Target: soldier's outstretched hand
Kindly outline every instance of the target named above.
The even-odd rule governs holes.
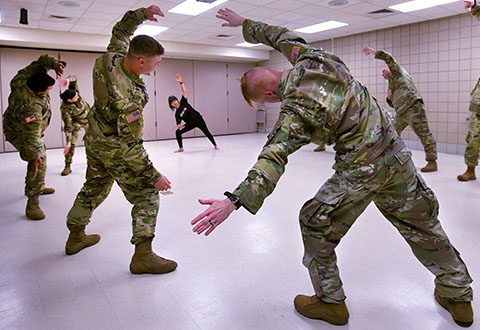
[[[370,54],[374,55],[376,54],[376,50],[372,48],[368,47],[366,47],[363,50],[363,54],[364,52],[365,56],[371,55]]]
[[[473,0],[464,0],[464,6],[467,12],[470,13],[475,3],[475,1]]]
[[[66,62],[56,60],[53,65],[54,66],[54,70],[56,73],[56,77],[57,79],[62,76],[64,71],[62,70],[65,68],[66,64]]]
[[[206,237],[214,230],[224,221],[228,218],[228,217],[236,208],[234,204],[230,201],[231,200],[227,198],[223,200],[218,200],[210,199],[206,200],[202,199],[197,200],[204,205],[210,205],[210,207],[205,211],[192,220],[191,223],[193,225],[197,224],[193,229],[193,231],[200,235],[206,230],[205,235]]]
[[[171,182],[164,176],[162,176],[154,185],[155,189],[158,191],[165,191],[169,189],[171,189]]]
[[[228,22],[227,23],[223,23],[221,27],[237,27],[242,25],[245,18],[241,16],[232,10],[231,10],[227,8],[223,9],[219,9],[217,13],[216,17],[224,20]]]
[[[145,17],[149,20],[153,21],[158,22],[158,19],[154,16],[157,15],[163,17],[165,16],[159,7],[155,5],[151,5],[151,6],[145,9],[144,12]]]
[[[183,82],[182,78],[180,74],[176,74],[176,81],[181,84],[183,83]]]

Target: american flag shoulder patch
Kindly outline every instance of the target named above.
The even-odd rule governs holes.
[[[26,118],[25,119],[26,122],[29,123],[34,121],[38,119],[34,116],[36,115],[32,115]]]
[[[300,52],[300,47],[296,46],[295,45],[292,49],[290,59],[291,57],[291,62],[293,63],[297,61],[299,52]]]
[[[125,116],[127,123],[129,123],[129,124],[138,120],[142,118],[142,116],[139,110],[137,110]]]

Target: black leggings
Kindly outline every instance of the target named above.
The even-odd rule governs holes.
[[[200,118],[196,120],[195,121],[186,123],[184,128],[181,130],[177,129],[176,132],[176,137],[179,148],[183,148],[182,138],[182,134],[183,134],[195,128],[199,128],[215,147],[216,143],[213,137],[209,131],[203,118]]]

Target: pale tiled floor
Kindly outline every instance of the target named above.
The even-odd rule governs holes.
[[[149,142],[145,144],[156,167],[172,181],[174,195],[162,197],[154,248],[159,254],[179,261],[178,270],[166,275],[131,275],[128,268],[133,249],[130,243],[130,206],[116,185],[107,199],[96,211],[86,232],[102,234],[100,243],[73,256],[64,255],[64,244],[68,234],[64,219],[84,180],[85,162],[84,150],[80,147],[74,159],[73,173],[67,177],[59,176],[63,166],[62,150],[48,150],[47,185],[57,188],[54,195],[40,197],[48,219],[38,222],[26,220],[24,213],[26,199],[23,195],[25,165],[16,153],[0,154],[0,329],[88,329],[237,330],[261,329],[268,330],[318,329],[399,330],[448,330],[458,328],[447,313],[433,300],[433,277],[414,257],[401,237],[373,205],[367,209],[338,247],[337,252],[351,317],[347,326],[336,327],[320,321],[306,319],[295,312],[292,301],[297,293],[313,294],[307,270],[301,264],[303,250],[297,217],[300,208],[332,173],[333,151],[313,153],[313,145],[305,147],[290,157],[289,165],[276,190],[255,217],[244,210],[237,211],[209,237],[198,236],[191,231],[190,220],[206,208],[196,203],[196,198],[222,198],[224,190],[232,190],[244,178],[265,140],[264,133],[216,137],[221,150],[215,152],[206,138],[186,139],[184,154],[174,154],[176,141]],[[440,218],[453,243],[461,253],[474,279],[480,278],[479,248],[480,244],[480,181],[461,183],[455,177],[464,170],[463,156],[440,154],[440,172],[423,175],[440,199]],[[423,152],[413,151],[418,168],[424,165]],[[473,306],[478,315],[480,306],[476,299]],[[480,329],[478,320],[470,329]],[[474,282],[474,291],[479,292],[478,282]]]

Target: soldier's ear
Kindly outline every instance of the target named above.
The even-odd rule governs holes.
[[[268,89],[264,91],[264,95],[267,96],[272,96],[276,94],[274,91],[270,90],[268,90]]]

